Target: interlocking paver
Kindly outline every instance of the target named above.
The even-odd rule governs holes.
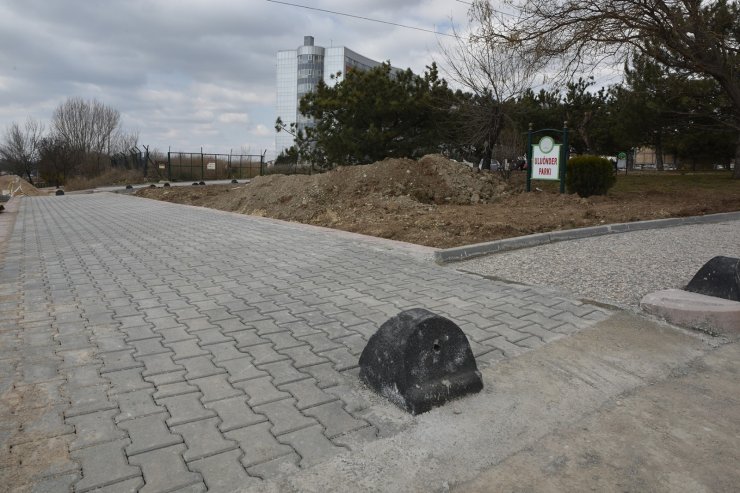
[[[365,398],[365,389],[357,386],[359,354],[380,325],[404,308],[425,307],[450,318],[466,333],[479,365],[491,364],[592,325],[608,315],[607,310],[567,298],[552,290],[491,281],[408,257],[391,249],[366,248],[364,242],[290,225],[108,194],[69,196],[63,201],[42,197],[22,200],[14,233],[4,247],[9,260],[0,264],[0,383],[1,387],[31,385],[36,399],[23,403],[36,411],[3,428],[23,432],[12,439],[15,444],[66,436],[83,471],[57,471],[58,485],[76,481],[78,491],[100,487],[110,491],[207,488],[226,487],[235,479],[273,478],[311,465],[347,448],[394,434],[414,421],[402,412]],[[167,426],[180,427],[193,445],[189,447]],[[125,463],[124,448],[146,471]],[[207,438],[199,452],[196,444],[199,425]],[[222,451],[220,447],[237,442],[241,450]],[[294,245],[300,244],[302,255],[295,256]],[[134,440],[119,439],[123,431]],[[189,472],[182,455],[191,460]]]
[[[332,363],[324,363],[302,368],[302,370],[313,376],[318,382],[318,386],[323,389],[325,388],[343,384],[346,382],[345,377],[335,369]]]
[[[320,463],[320,462],[341,452],[347,452],[346,448],[340,447],[333,444],[322,432],[322,426],[313,426],[282,435],[277,439],[281,442],[290,444],[298,453],[301,457],[300,466],[304,468]]]
[[[317,423],[315,419],[307,417],[300,412],[295,406],[296,400],[291,398],[277,401],[257,406],[253,406],[254,411],[264,415],[268,418],[273,425],[271,429],[272,434],[276,436],[303,428]]]
[[[114,417],[118,414],[118,410],[110,410],[108,411],[101,411],[65,418],[68,424],[74,425],[75,429],[76,438],[70,445],[70,450],[81,448],[126,437],[126,433],[117,428],[114,421]]]
[[[204,407],[200,400],[201,394],[198,392],[157,399],[157,403],[166,406],[171,416],[167,421],[168,426],[174,426],[215,416],[215,412]]]
[[[337,399],[336,395],[323,391],[318,387],[317,382],[314,378],[309,378],[300,381],[281,385],[278,389],[289,392],[297,399],[296,408],[300,410],[333,401]]]
[[[244,390],[249,397],[248,403],[251,407],[291,397],[289,393],[278,390],[272,382],[272,377],[267,376],[238,382],[234,383],[235,386]]]
[[[209,493],[230,493],[238,491],[246,491],[261,484],[262,480],[248,475],[240,461],[242,454],[240,450],[232,450],[198,460],[192,461],[188,463],[188,467],[192,470],[201,474],[208,489]]]
[[[190,380],[201,379],[205,377],[227,373],[225,369],[215,365],[209,356],[199,356],[180,360],[177,362],[186,368],[185,379]]]
[[[170,492],[189,487],[203,485],[199,489],[204,492],[206,486],[202,484],[202,476],[197,473],[193,473],[189,471],[182,457],[185,447],[184,445],[176,445],[154,450],[129,457],[130,463],[141,467],[146,484],[140,491],[144,493]]]
[[[172,431],[181,435],[184,439],[188,449],[183,453],[183,458],[187,461],[195,460],[214,455],[237,448],[238,446],[235,441],[224,439],[222,434],[219,430],[218,425],[221,420],[217,417],[200,420],[171,427]]]
[[[272,424],[268,422],[256,424],[224,433],[226,438],[237,441],[244,454],[241,459],[242,464],[247,467],[272,460],[282,456],[288,455],[293,453],[292,447],[279,443],[275,438],[270,431]]]
[[[126,439],[96,445],[71,452],[72,458],[79,460],[82,467],[82,479],[75,484],[75,491],[80,493],[107,486],[123,481],[141,476],[141,470],[129,464],[123,450],[130,442]]]
[[[118,427],[127,431],[131,440],[131,444],[126,447],[126,454],[130,456],[178,444],[183,442],[182,437],[171,432],[165,423],[167,417],[167,413],[161,412],[162,413],[153,414],[146,416],[142,416],[119,423]]]
[[[254,365],[256,366],[288,359],[288,357],[276,352],[271,342],[267,344],[262,344],[245,347],[240,349],[243,353],[250,355],[254,360]]]
[[[213,401],[221,400],[226,398],[244,395],[244,392],[235,388],[227,381],[228,374],[218,374],[196,379],[188,379],[190,383],[198,387],[203,395],[202,402],[207,403]]]
[[[70,400],[71,407],[65,411],[65,416],[69,417],[99,411],[114,409],[118,406],[108,398],[109,385],[96,385],[92,386],[81,387],[67,386],[67,395]]]
[[[133,369],[110,372],[105,374],[105,378],[109,379],[111,383],[111,387],[108,394],[112,396],[120,393],[131,392],[133,391],[152,388],[154,386],[149,382],[145,381],[142,375],[142,368],[133,368]]]
[[[315,417],[325,428],[324,432],[327,437],[332,438],[368,426],[369,423],[363,420],[355,418],[344,410],[342,401],[335,401],[310,408],[304,410],[303,413],[309,416]]]
[[[268,420],[264,415],[255,413],[247,404],[247,396],[240,396],[204,403],[206,408],[214,410],[222,422],[217,426],[222,432],[226,432]]]
[[[172,350],[173,354],[172,359],[177,362],[186,358],[192,358],[198,356],[206,356],[210,354],[199,345],[197,339],[190,339],[172,343],[165,343],[166,346]]]
[[[167,411],[164,407],[156,404],[153,397],[155,389],[143,389],[130,392],[116,394],[115,398],[121,413],[115,418],[118,422]]]

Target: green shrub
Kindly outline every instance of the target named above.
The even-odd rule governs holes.
[[[566,186],[568,193],[576,193],[582,197],[588,197],[592,195],[605,195],[610,188],[616,183],[616,178],[613,165],[606,159],[598,156],[588,155],[584,155],[571,158],[568,162],[566,177]]]

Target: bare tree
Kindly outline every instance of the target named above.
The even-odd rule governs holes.
[[[546,62],[559,62],[563,74],[571,75],[582,68],[592,68],[606,60],[615,63],[623,62],[633,54],[643,55],[673,70],[713,79],[720,85],[732,108],[732,117],[722,122],[737,131],[734,178],[740,178],[740,6],[736,0],[514,0],[500,11],[490,7],[489,0],[474,0],[472,8],[487,15],[481,20],[490,27],[488,42],[495,45],[503,39],[516,44],[525,52]]]
[[[469,144],[483,147],[483,169],[489,169],[494,148],[508,117],[509,108],[526,89],[530,88],[537,73],[533,58],[520,50],[520,45],[504,38],[494,36],[490,22],[493,13],[488,3],[478,1],[473,3],[469,11],[469,34],[455,33],[455,40],[450,44],[440,46],[445,61],[444,66],[449,77],[472,92],[472,97],[465,99],[462,110],[465,115],[465,124],[464,133],[468,136]]]
[[[125,131],[119,128],[117,128],[110,137],[110,142],[106,152],[109,154],[122,153],[126,153],[131,149],[137,146],[139,137],[139,133],[138,130],[129,131]]]
[[[11,123],[7,129],[2,143],[0,143],[0,157],[10,165],[10,169],[19,176],[26,177],[30,183],[33,183],[33,175],[39,156],[39,149],[40,143],[44,129],[43,123],[28,117],[23,127],[16,122]]]
[[[88,154],[94,153],[103,154],[109,147],[120,122],[120,112],[96,100],[88,101],[77,97],[68,99],[55,110],[52,120],[52,128],[55,134],[69,145],[73,149]]]

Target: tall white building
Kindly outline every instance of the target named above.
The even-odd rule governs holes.
[[[370,59],[342,46],[328,48],[314,45],[314,37],[305,35],[303,45],[294,50],[285,50],[277,52],[277,114],[288,127],[291,123],[296,123],[299,129],[303,129],[312,122],[300,114],[298,108],[300,100],[304,95],[314,90],[321,79],[329,86],[336,84],[341,78],[331,78],[338,72],[344,74],[351,69],[357,69],[366,70],[381,65],[381,63]],[[278,132],[276,136],[276,155],[295,144],[293,136],[285,132]]]

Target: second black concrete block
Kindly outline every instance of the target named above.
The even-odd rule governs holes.
[[[424,309],[419,308],[404,311],[386,321],[370,339],[360,358],[360,377],[366,384],[398,406],[413,414],[420,414],[451,400],[483,389],[482,379],[466,336],[456,324],[448,319]]]

